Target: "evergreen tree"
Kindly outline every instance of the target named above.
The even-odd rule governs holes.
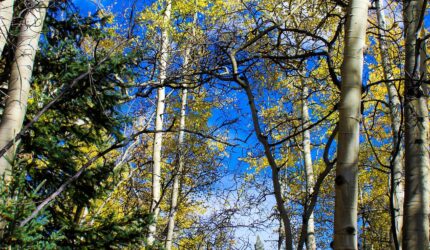
[[[13,174],[20,176],[18,186],[22,193],[11,195],[10,200],[26,201],[29,205],[24,212],[17,213],[13,221],[8,222],[2,242],[22,247],[26,246],[25,235],[16,241],[16,232],[21,232],[27,227],[38,235],[31,238],[35,243],[33,247],[38,248],[38,242],[49,242],[56,233],[65,237],[56,237],[55,246],[66,249],[77,248],[107,248],[105,247],[140,245],[144,240],[148,224],[152,222],[152,217],[137,206],[127,210],[112,210],[92,216],[91,210],[97,209],[99,200],[104,200],[115,186],[128,167],[117,166],[117,159],[121,152],[115,150],[96,162],[76,181],[72,182],[59,198],[22,228],[18,223],[29,215],[29,209],[51,194],[77,172],[85,162],[117,141],[124,140],[121,130],[128,122],[118,107],[129,99],[126,95],[127,83],[117,78],[132,80],[130,70],[136,61],[136,52],[124,53],[124,49],[132,48],[118,45],[127,42],[126,38],[115,32],[115,28],[109,27],[110,16],[97,12],[86,17],[78,15],[74,6],[67,2],[58,2],[49,7],[45,24],[43,39],[40,44],[40,51],[36,54],[32,85],[33,90],[29,98],[25,124],[37,118],[39,110],[54,100],[52,107],[44,112],[39,119],[22,138],[22,146],[16,155],[27,156],[19,169],[13,169]],[[3,200],[3,210],[5,214],[16,213],[13,206]],[[37,195],[33,195],[32,190],[37,190]],[[39,249],[46,248],[43,243]]]
[[[259,236],[257,236],[256,242],[254,246],[255,250],[264,250],[264,246]]]
[[[427,0],[398,1],[246,0],[219,0],[95,1],[79,10],[79,0],[0,0],[0,249],[141,249],[214,249],[265,248],[289,249],[352,249],[421,249],[429,246],[429,107]],[[275,241],[263,242],[258,235],[253,245],[247,234],[237,233],[238,228],[276,232]]]

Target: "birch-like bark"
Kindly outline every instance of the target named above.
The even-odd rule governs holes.
[[[4,147],[15,138],[22,128],[27,108],[34,61],[38,46],[40,35],[42,31],[44,21],[49,0],[34,1],[34,7],[28,10],[22,21],[15,49],[14,62],[12,63],[7,96],[5,107],[0,124],[0,148]],[[16,151],[16,142],[14,147],[9,148],[5,154],[0,157],[0,176],[4,176],[6,181],[10,180],[12,168],[11,163],[14,159]],[[6,20],[9,16],[2,18],[1,34],[3,40],[0,41],[1,50],[3,50],[7,37],[2,35],[7,35],[6,26],[9,29],[13,13],[13,2],[5,1],[0,4],[3,12],[3,7],[11,6],[9,10],[5,9],[10,16],[10,20]],[[5,220],[0,220],[0,238],[3,237],[6,224]]]
[[[157,219],[160,211],[161,187],[161,156],[163,133],[162,134],[163,124],[163,118],[165,110],[165,91],[164,82],[166,78],[168,61],[169,58],[168,51],[170,41],[168,31],[168,25],[170,21],[171,11],[171,0],[167,0],[165,3],[164,24],[162,31],[162,43],[160,52],[161,56],[159,66],[159,76],[160,86],[157,91],[157,99],[156,116],[154,140],[153,149],[153,158],[152,181],[152,192],[151,213],[153,214],[154,222],[149,225],[148,244],[152,245],[155,239]]]
[[[178,164],[177,171],[174,176],[173,183],[171,200],[171,204],[169,213],[167,234],[165,246],[167,250],[171,250],[173,239],[177,209],[181,183],[180,182],[182,175],[184,167],[184,157],[185,147],[184,142],[185,136],[185,132],[186,124],[185,126],[188,92],[188,88],[183,88],[181,95],[180,125],[180,130],[178,136]],[[189,65],[191,51],[191,47],[188,45],[186,48],[184,55],[184,75],[188,74],[187,69]],[[194,38],[195,36],[195,26],[197,23],[197,12],[195,12],[192,23],[193,25],[191,33]],[[185,87],[187,83],[185,83],[184,86]]]
[[[184,152],[185,146],[184,144],[186,112],[187,104],[187,98],[188,92],[186,88],[182,89],[180,119],[180,128],[178,142],[178,167],[174,177],[173,184],[171,200],[171,204],[169,216],[168,221],[168,230],[166,240],[166,245],[165,243],[166,250],[171,250],[173,240],[173,236],[175,224],[175,219],[177,210],[179,193],[180,181],[184,167]]]
[[[402,173],[403,167],[403,161],[404,151],[401,142],[400,130],[401,126],[401,102],[394,81],[391,81],[394,79],[392,69],[390,66],[387,42],[386,39],[386,24],[381,2],[381,0],[376,0],[375,3],[377,11],[377,15],[379,30],[379,45],[381,56],[381,61],[384,77],[387,81],[386,86],[388,93],[389,106],[390,112],[392,135],[393,139],[392,144],[393,150],[390,168],[391,166],[390,181],[390,209],[392,223],[391,227],[392,237],[395,249],[401,249],[401,232],[403,220],[403,210],[404,190]]]
[[[310,197],[310,195],[314,193],[313,186],[314,188],[314,174],[311,153],[311,145],[310,130],[308,129],[303,131],[303,149],[304,163],[306,179],[306,197]],[[308,103],[307,99],[309,90],[305,83],[303,81],[302,100],[301,104],[302,124],[303,129],[309,126],[310,122]],[[306,250],[315,250],[316,248],[315,232],[314,225],[314,215],[313,210],[307,222],[306,243]],[[308,202],[306,199],[306,203]]]
[[[0,57],[7,42],[8,37],[8,33],[10,28],[13,16],[13,14],[14,0],[2,0],[4,1],[0,1]]]
[[[334,230],[334,249],[357,249],[357,212],[358,190],[358,165],[359,143],[359,131],[361,116],[361,85],[363,66],[363,50],[365,46],[365,41],[369,1],[365,0],[351,0],[348,7],[347,20],[345,28],[345,32],[344,55],[342,69],[341,99],[339,106],[339,124],[336,175],[335,182],[335,207]]]
[[[429,122],[427,100],[424,89],[422,80],[426,73],[420,71],[420,55],[419,51],[421,47],[420,43],[423,42],[419,34],[422,28],[422,15],[426,8],[424,0],[414,0],[412,1],[404,1],[403,5],[405,34],[405,106],[404,110],[405,124],[405,190],[404,211],[403,240],[402,244],[404,249],[429,249],[429,185],[429,143],[428,139],[429,127]]]
[[[20,32],[18,38],[8,86],[8,90],[6,102],[0,125],[0,148],[6,146],[21,130],[26,112],[34,61],[44,21],[49,0],[35,2],[35,6],[26,13],[21,25]],[[0,175],[4,174],[7,179],[10,176],[11,162],[14,159],[16,146],[9,149],[0,159]]]

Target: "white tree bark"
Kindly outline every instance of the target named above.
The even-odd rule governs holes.
[[[49,2],[48,0],[38,2],[38,4],[27,12],[22,22],[16,46],[14,61],[12,64],[11,73],[8,86],[8,97],[6,100],[5,107],[0,124],[0,148],[2,148],[15,138],[16,134],[19,133],[22,127],[26,112],[34,61],[38,47],[39,39],[46,13],[46,9]],[[7,151],[0,159],[0,176],[4,176],[5,180],[9,181],[11,177],[11,161],[15,158],[16,145]],[[3,237],[4,229],[6,225],[5,221],[0,220],[0,237]],[[5,26],[1,26],[2,32]]]
[[[359,129],[361,117],[361,85],[363,66],[363,51],[365,43],[368,9],[369,2],[366,0],[351,0],[348,9],[345,31],[344,56],[342,70],[341,98],[339,108],[339,128],[338,139],[337,160],[335,184],[335,208],[334,231],[334,249],[357,249],[357,212],[358,190],[358,165],[359,143]]]
[[[179,127],[180,130],[178,136],[178,164],[177,171],[174,177],[172,190],[171,203],[168,220],[168,227],[166,241],[165,246],[167,250],[171,250],[173,240],[177,209],[180,190],[180,182],[184,167],[184,160],[185,144],[184,146],[185,133],[186,123],[185,125],[186,117],[187,102],[188,94],[188,88],[183,88],[181,94],[180,126]],[[187,69],[189,65],[191,51],[191,47],[187,44],[184,56],[184,75],[188,74]],[[195,35],[195,26],[197,23],[197,11],[193,18],[193,25],[191,33],[194,38]],[[184,87],[187,87],[187,83],[185,82]]]
[[[307,197],[314,192],[313,188],[315,183],[314,182],[314,174],[312,162],[311,151],[311,146],[310,129],[303,131],[303,149],[304,163],[306,179],[306,193]],[[307,99],[309,90],[304,81],[303,83],[301,108],[302,120],[302,127],[303,129],[309,126],[310,122],[308,105],[308,101]],[[306,241],[306,250],[315,250],[316,248],[315,234],[314,223],[314,213],[312,212],[309,216],[307,224]]]
[[[186,88],[182,89],[180,120],[180,128],[178,142],[178,167],[174,177],[173,184],[171,200],[171,204],[169,216],[168,221],[168,230],[166,240],[166,245],[165,243],[166,250],[171,250],[173,240],[173,236],[175,224],[175,219],[177,211],[179,193],[180,181],[182,174],[184,166],[184,152],[185,147],[184,143],[185,133],[184,135],[186,113],[187,103],[187,96],[188,92]]]
[[[401,127],[401,102],[394,81],[389,81],[394,79],[392,69],[390,66],[387,42],[386,39],[386,26],[385,19],[382,7],[381,0],[376,0],[375,2],[377,10],[377,15],[379,30],[379,45],[381,56],[381,62],[385,80],[389,80],[386,84],[388,95],[393,141],[392,140],[394,154],[392,156],[391,163],[392,161],[390,179],[391,191],[390,198],[392,218],[393,222],[392,229],[392,233],[395,249],[401,249],[401,232],[403,220],[403,210],[404,190],[403,179],[402,175],[404,150],[400,143],[401,143],[400,129]]]
[[[14,0],[2,0],[4,1],[0,1],[0,57],[7,42],[9,29],[12,21],[13,16],[13,12]]]
[[[419,34],[422,28],[422,23],[420,19],[422,12],[426,7],[423,0],[413,0],[411,1],[404,1],[403,7],[404,15],[405,39],[405,102],[404,114],[405,128],[405,190],[404,211],[403,240],[402,244],[404,249],[429,249],[429,186],[429,143],[428,139],[429,127],[429,122],[427,100],[421,79],[425,77],[425,72],[420,72],[419,49],[422,47],[416,41],[421,41]]]
[[[22,22],[16,46],[14,61],[12,65],[10,78],[8,88],[8,97],[6,101],[5,108],[0,125],[0,148],[2,148],[11,141],[22,128],[23,123],[26,112],[35,55],[38,48],[39,39],[46,13],[49,0],[35,2],[36,6],[27,12]],[[10,161],[14,159],[16,147],[11,147],[4,156],[0,158],[0,175],[5,174],[7,179],[10,174]]]
[[[149,225],[148,244],[151,245],[154,243],[155,239],[157,220],[160,211],[161,187],[160,181],[161,179],[161,156],[163,133],[162,134],[163,126],[163,118],[165,110],[165,88],[163,85],[166,78],[169,55],[168,51],[170,42],[169,37],[168,26],[170,21],[171,11],[171,0],[165,1],[164,26],[162,29],[162,42],[160,54],[161,54],[159,65],[159,74],[160,86],[157,91],[157,101],[156,114],[155,131],[153,149],[153,158],[152,181],[152,193],[151,212],[154,218],[154,223]]]

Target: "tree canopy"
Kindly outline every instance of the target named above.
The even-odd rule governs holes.
[[[196,0],[104,1],[82,0],[2,0],[0,7],[0,248],[16,249],[294,249],[429,249],[430,188],[428,44],[430,23],[427,0],[326,0],[244,0],[220,1]]]

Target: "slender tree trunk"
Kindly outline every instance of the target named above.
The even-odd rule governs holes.
[[[39,39],[46,13],[49,0],[39,1],[36,6],[27,12],[22,22],[15,53],[14,61],[12,65],[8,89],[8,96],[0,125],[0,148],[2,148],[12,140],[21,129],[26,112],[34,61],[36,52],[38,48]],[[11,164],[10,164],[14,157],[16,147],[12,147],[0,160],[0,175],[10,176]]]
[[[173,239],[178,202],[178,199],[180,191],[180,181],[182,176],[184,165],[184,154],[185,150],[184,139],[185,133],[184,131],[186,126],[185,122],[186,118],[186,113],[188,92],[187,88],[183,88],[182,91],[181,101],[180,122],[180,129],[178,137],[178,166],[177,171],[174,176],[172,192],[170,209],[168,221],[168,227],[166,241],[165,246],[167,250],[171,250]],[[187,46],[184,55],[184,73],[187,74],[187,69],[189,65],[191,50],[190,46]],[[197,23],[197,11],[194,15],[192,23],[193,23],[192,32],[191,31],[193,38],[195,35],[195,26]],[[183,86],[186,87],[186,82]]]
[[[152,184],[152,192],[151,213],[153,214],[154,222],[149,227],[148,244],[152,245],[155,239],[157,219],[160,211],[161,187],[161,156],[163,133],[162,134],[163,124],[163,118],[165,110],[165,88],[163,85],[166,78],[169,42],[168,27],[170,21],[171,9],[171,0],[167,0],[164,15],[164,26],[162,30],[162,39],[161,52],[160,50],[161,57],[159,65],[159,74],[160,86],[157,91],[157,100],[155,130],[157,131],[154,136],[153,155]]]
[[[429,123],[427,100],[424,90],[422,80],[426,73],[420,71],[419,52],[422,40],[419,35],[423,25],[420,19],[426,7],[423,0],[415,1],[404,1],[403,7],[404,15],[405,37],[405,95],[405,107],[404,111],[405,123],[405,190],[404,213],[403,238],[403,249],[429,249],[429,174],[429,153],[428,149],[429,143],[428,139]]]
[[[14,0],[4,0],[0,2],[0,57],[7,42],[9,29],[12,21],[13,15]]]
[[[283,219],[279,218],[279,222],[278,235],[277,248],[278,250],[282,250],[283,248],[284,242],[283,244],[284,240],[284,232],[285,232],[282,220]]]
[[[256,107],[254,97],[250,88],[249,84],[242,81],[241,86],[245,89],[250,107],[251,111],[254,128],[257,138],[264,148],[265,155],[268,160],[269,164],[271,168],[272,176],[272,181],[277,208],[279,212],[284,227],[285,239],[285,245],[287,250],[293,250],[293,243],[291,226],[291,222],[286,208],[285,208],[283,195],[282,194],[282,190],[279,173],[280,169],[277,164],[273,155],[268,141],[266,136],[262,132],[260,124],[259,124],[257,108]],[[234,71],[237,72],[237,70]]]
[[[263,146],[265,155],[269,163],[271,170],[271,177],[274,190],[274,194],[278,211],[284,227],[285,233],[285,245],[287,250],[293,250],[293,243],[290,217],[289,216],[286,208],[285,208],[279,174],[280,170],[272,153],[272,149],[269,143],[267,135],[264,135],[260,125],[257,108],[255,102],[254,96],[251,89],[249,83],[246,78],[239,77],[238,68],[238,64],[236,58],[236,52],[232,51],[229,55],[232,65],[232,72],[234,81],[236,82],[245,90],[247,97],[251,113],[253,126],[254,128],[255,134],[258,140]]]
[[[14,61],[12,64],[11,73],[8,86],[8,97],[6,101],[5,107],[0,124],[0,148],[2,148],[12,140],[20,131],[22,127],[26,112],[34,61],[35,55],[38,48],[39,39],[46,13],[46,9],[50,1],[46,0],[39,2],[39,4],[27,12],[22,22],[21,27],[16,46]],[[4,176],[6,181],[10,180],[11,176],[11,161],[14,160],[16,147],[11,147],[0,159],[0,176]],[[6,222],[0,219],[0,238],[3,237]],[[6,6],[3,1],[0,7]],[[4,25],[1,29],[3,33]]]
[[[402,172],[404,151],[401,145],[400,126],[401,128],[401,102],[394,82],[389,80],[394,80],[392,68],[390,67],[388,49],[386,38],[386,25],[382,7],[381,0],[376,0],[377,15],[379,30],[379,45],[384,76],[385,80],[389,81],[386,84],[388,95],[393,141],[392,140],[393,147],[391,163],[390,184],[390,205],[392,224],[391,228],[393,241],[395,249],[401,249],[401,232],[403,220],[403,210],[404,190]]]
[[[278,243],[278,249],[281,249],[279,250],[285,249],[285,244],[287,244],[286,240],[286,230],[284,222],[283,217],[284,216],[280,215],[278,220],[280,224],[279,225],[278,234],[279,232]],[[288,199],[288,173],[286,170],[280,177],[279,181],[281,190],[280,192],[282,196],[283,198],[284,196],[287,201]],[[287,153],[286,151],[285,155],[289,155],[289,151],[287,148]],[[285,199],[283,203],[286,203]]]
[[[305,130],[303,133],[303,151],[304,161],[306,180],[306,205],[308,202],[308,198],[314,192],[313,188],[315,183],[314,182],[314,174],[311,155],[311,145],[310,130]],[[309,216],[307,223],[306,242],[306,250],[315,250],[316,248],[315,234],[314,225],[314,213],[312,212]],[[310,122],[308,106],[308,101],[307,99],[309,90],[305,83],[303,82],[301,115],[302,113],[302,129],[308,126]]]
[[[178,167],[174,177],[173,184],[171,203],[170,211],[168,221],[168,229],[165,247],[166,247],[166,250],[171,250],[172,243],[175,224],[175,219],[177,210],[179,193],[180,181],[182,174],[184,166],[184,134],[186,113],[187,103],[187,96],[188,92],[185,87],[182,91],[182,99],[180,117],[180,128],[178,142]]]
[[[339,108],[339,125],[336,174],[335,183],[335,209],[334,232],[334,249],[357,249],[357,225],[358,167],[359,141],[359,126],[361,118],[361,85],[363,66],[363,51],[365,43],[368,9],[369,2],[366,0],[351,0],[348,9],[345,31],[344,57],[343,61],[342,70],[341,98]]]

